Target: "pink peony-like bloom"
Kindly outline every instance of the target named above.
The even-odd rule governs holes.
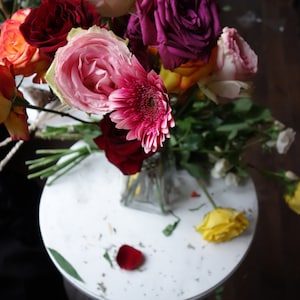
[[[106,113],[110,111],[108,97],[117,87],[112,79],[112,75],[116,76],[123,67],[123,64],[129,64],[131,59],[131,54],[124,40],[117,37],[113,32],[94,26],[87,30],[79,29],[72,29],[68,36],[68,44],[58,49],[55,58],[46,75],[46,80],[57,95],[61,100],[69,105],[87,113],[100,114]]]
[[[218,97],[229,99],[234,99],[246,95],[251,91],[252,83],[248,81],[257,71],[258,58],[254,51],[250,48],[249,44],[239,35],[236,29],[225,27],[218,41],[217,50],[217,57],[216,64],[211,76],[199,81],[199,86],[206,95],[208,97],[214,101],[217,102]]]
[[[132,64],[127,66],[127,68],[123,67],[122,74],[114,76],[117,84],[121,87],[110,94],[109,99],[111,103],[111,107],[114,111],[110,115],[111,120],[116,123],[116,128],[129,130],[126,138],[129,140],[139,139],[146,153],[157,151],[158,147],[161,147],[166,137],[170,137],[169,128],[175,125],[171,110],[169,99],[162,81],[160,77],[152,70],[148,74],[135,57],[132,57]]]

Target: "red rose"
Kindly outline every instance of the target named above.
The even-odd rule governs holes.
[[[92,5],[86,1],[82,0],[43,0],[40,6],[32,10],[24,23],[20,26],[20,30],[28,43],[40,49],[46,53],[53,55],[58,48],[66,44],[66,38],[69,31],[73,28],[81,27],[81,28],[86,29],[94,25],[100,25],[100,16]]]
[[[120,169],[123,174],[127,175],[131,175],[136,173],[140,171],[142,166],[143,160],[148,157],[154,154],[152,152],[146,154],[141,146],[140,142],[138,140],[134,140],[130,141],[126,140],[127,130],[117,129],[114,123],[110,120],[109,115],[105,115],[99,124],[102,132],[102,134],[94,139],[94,141],[99,148],[105,151],[106,156],[109,161]]]

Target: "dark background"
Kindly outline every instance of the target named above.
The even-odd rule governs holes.
[[[23,161],[33,158],[35,149],[54,146],[50,142],[33,139],[23,145],[18,152],[0,174],[0,300],[6,300],[53,299],[62,300],[66,299],[60,275],[50,261],[41,241],[38,225],[38,207],[43,185],[43,181],[26,179],[27,170]],[[220,5],[224,9],[221,15],[223,25],[235,27],[257,53],[259,58],[259,71],[255,79],[255,101],[270,107],[275,117],[282,122],[300,133],[300,6],[299,1],[279,0],[222,0]],[[234,300],[238,299],[249,300],[271,299],[276,300],[300,300],[300,243],[299,239],[300,217],[290,210],[283,201],[281,187],[269,179],[258,174],[252,173],[257,192],[259,204],[259,220],[253,243],[246,258],[234,274],[215,292],[210,295],[206,300]],[[247,154],[247,159],[270,169],[279,168],[288,169],[300,174],[300,136],[299,133],[287,156],[261,154],[258,148],[251,149]],[[0,148],[0,159],[8,151],[9,147]],[[6,134],[5,129],[0,126],[0,134],[1,140]]]

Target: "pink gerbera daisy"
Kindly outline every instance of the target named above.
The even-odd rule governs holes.
[[[175,125],[171,111],[170,102],[161,78],[153,71],[147,73],[134,56],[131,64],[124,65],[122,70],[120,71],[121,75],[117,75],[113,80],[119,88],[111,93],[109,97],[110,104],[113,111],[110,115],[111,120],[116,124],[116,128],[128,130],[127,140],[132,140],[136,139],[140,140],[145,152],[155,152],[163,143],[166,138],[170,137],[170,133],[169,128]]]

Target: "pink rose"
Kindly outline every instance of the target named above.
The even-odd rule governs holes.
[[[111,75],[117,75],[125,63],[129,63],[131,58],[131,54],[126,45],[125,41],[119,38],[110,31],[94,26],[87,30],[79,29],[72,29],[68,36],[68,44],[58,49],[55,58],[46,75],[46,80],[53,90],[62,101],[73,107],[85,112],[95,114],[102,114],[110,111],[108,97],[113,90],[117,89]]]
[[[203,79],[198,82],[200,89],[205,93],[207,97],[216,102],[221,98],[232,99],[248,95],[252,87],[252,83],[248,81],[257,71],[257,66],[258,60],[257,56],[246,41],[239,35],[236,29],[225,27],[218,41],[218,44],[216,49],[217,55],[216,64],[212,73],[209,77]]]
[[[246,80],[253,76],[257,71],[257,66],[258,60],[257,56],[254,51],[250,48],[249,44],[239,35],[236,29],[232,28],[225,27],[218,41],[218,50],[217,57],[216,68],[214,72],[214,76],[215,80]]]

